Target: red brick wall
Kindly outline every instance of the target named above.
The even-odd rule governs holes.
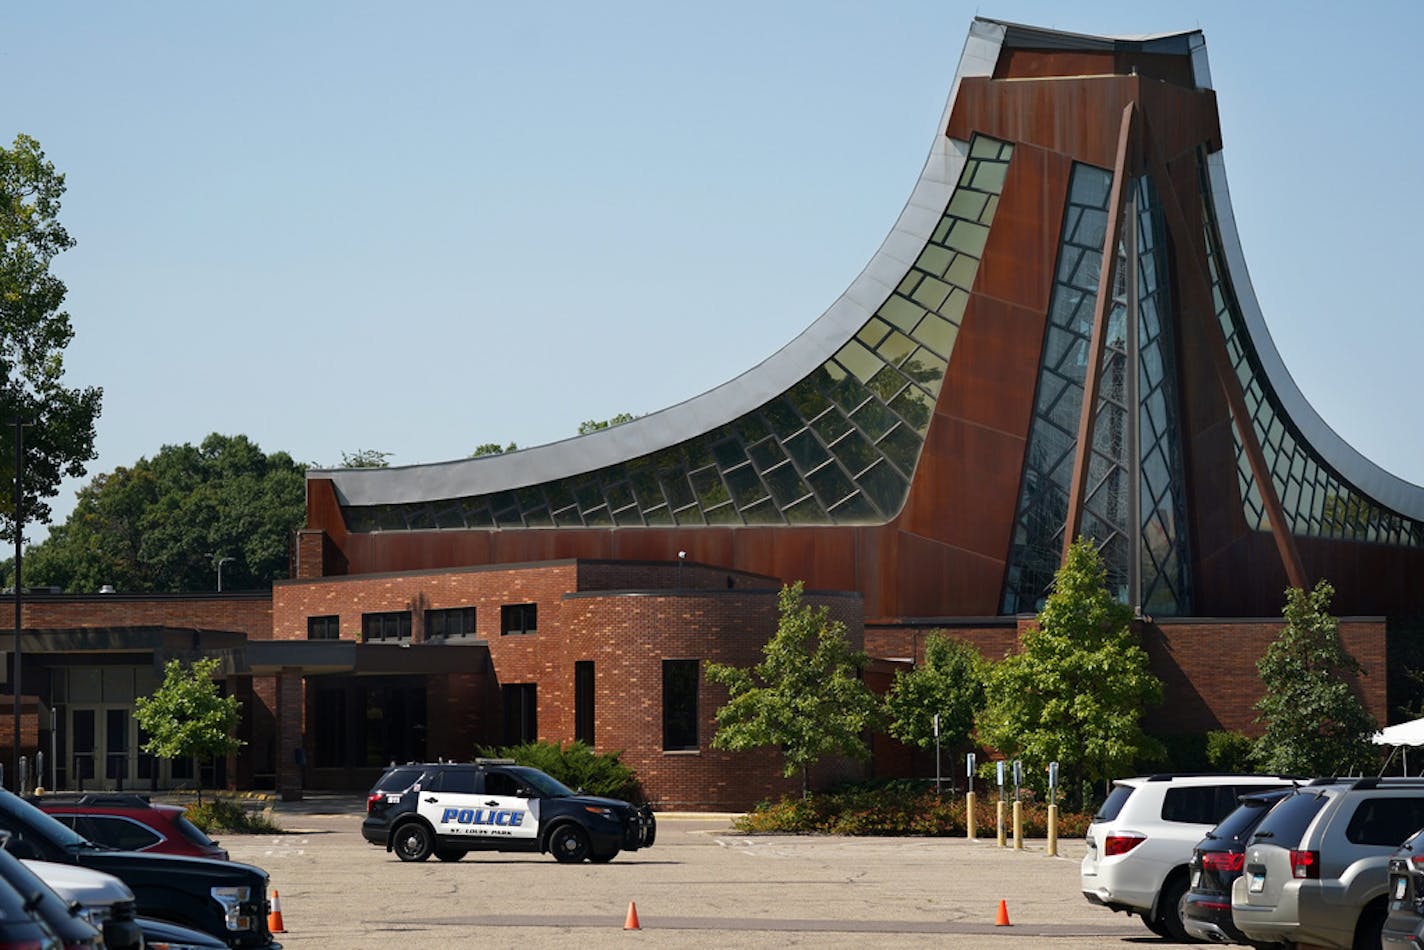
[[[26,629],[144,626],[187,627],[245,633],[250,639],[270,639],[272,634],[272,598],[264,591],[200,595],[187,594],[31,595],[22,600],[22,620]],[[13,614],[13,598],[0,598]]]
[[[1161,621],[1145,626],[1142,638],[1154,671],[1164,682],[1164,700],[1161,706],[1148,712],[1146,727],[1163,735],[1230,729],[1257,736],[1261,730],[1254,723],[1254,705],[1264,693],[1256,664],[1280,632],[1283,622],[1279,617],[1257,620],[1197,620],[1186,622]],[[1345,648],[1364,666],[1365,674],[1352,685],[1381,725],[1387,722],[1385,622],[1383,618],[1341,619],[1340,632]]]

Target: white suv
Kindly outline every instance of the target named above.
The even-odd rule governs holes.
[[[1086,853],[1081,865],[1081,890],[1088,900],[1116,911],[1139,915],[1150,930],[1161,936],[1184,943],[1190,940],[1182,920],[1182,909],[1189,886],[1188,867],[1194,846],[1238,805],[1238,795],[1295,784],[1301,780],[1280,776],[1212,774],[1167,774],[1118,780],[1086,831]]]

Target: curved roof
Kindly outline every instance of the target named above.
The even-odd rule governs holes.
[[[1136,49],[1189,56],[1196,85],[1211,88],[1204,37],[1197,31],[1126,37],[1094,37],[976,17],[971,26],[945,108],[920,177],[889,235],[845,292],[809,327],[765,360],[731,380],[693,398],[625,424],[541,446],[480,458],[376,469],[313,469],[307,477],[331,479],[341,504],[348,506],[398,505],[492,493],[549,482],[654,453],[722,426],[767,402],[813,372],[862,327],[907,272],[934,229],[966,161],[967,145],[942,134],[954,107],[961,79],[992,75],[1004,48],[1024,47],[1087,50]],[[1331,429],[1305,399],[1277,352],[1253,291],[1231,209],[1221,152],[1209,159],[1212,200],[1222,239],[1228,271],[1266,375],[1294,424],[1321,459],[1376,502],[1412,519],[1424,520],[1424,488],[1395,477],[1367,459]]]

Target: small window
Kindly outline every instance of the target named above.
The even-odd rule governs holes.
[[[388,772],[379,779],[373,790],[379,792],[403,792],[409,789],[421,778],[422,768],[413,766],[396,768]]]
[[[511,775],[499,772],[491,772],[485,774],[485,781],[484,794],[497,796],[512,797],[528,797],[520,795],[521,787],[518,781]]]
[[[471,769],[446,769],[438,774],[423,790],[436,791],[444,793],[475,794],[475,772]]]
[[[334,640],[339,639],[339,615],[326,615],[324,616],[313,616],[308,618],[308,640]]]
[[[1416,797],[1367,797],[1359,803],[1346,828],[1346,839],[1352,843],[1369,846],[1396,848],[1407,838],[1424,826],[1424,800]]]
[[[125,818],[100,816],[88,816],[88,837],[97,843],[127,851],[137,851],[154,845],[163,840],[162,836],[136,822]]]
[[[1165,794],[1161,816],[1164,821],[1207,825],[1213,826],[1237,807],[1235,786],[1188,786],[1168,789]]]
[[[368,613],[362,615],[362,624],[363,642],[369,643],[378,642],[409,642],[411,638],[411,613],[407,611]]]
[[[594,661],[575,661],[575,740],[593,746],[594,740]]]
[[[502,685],[504,720],[503,725],[504,745],[517,745],[538,740],[537,717],[537,684],[529,683],[516,683]]]
[[[501,635],[522,635],[533,634],[537,632],[537,604],[531,603],[501,605]]]
[[[475,637],[475,607],[425,610],[425,637],[427,641],[458,639],[470,639]]]
[[[663,749],[669,751],[698,750],[698,661],[685,659],[664,659],[663,664]]]

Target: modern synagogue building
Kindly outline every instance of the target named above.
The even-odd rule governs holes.
[[[919,656],[925,633],[942,628],[1000,657],[1042,603],[1069,540],[1086,534],[1100,545],[1117,596],[1137,610],[1139,631],[1166,689],[1163,706],[1145,711],[1149,730],[1165,734],[1249,727],[1260,686],[1254,663],[1279,629],[1284,588],[1331,581],[1346,643],[1368,670],[1359,687],[1375,715],[1385,718],[1386,627],[1424,608],[1424,490],[1390,475],[1353,450],[1309,406],[1278,356],[1252,289],[1231,211],[1216,102],[1201,32],[1127,38],[1085,36],[975,19],[924,169],[889,237],[830,310],[746,373],[696,398],[612,428],[512,454],[401,468],[311,471],[307,527],[298,540],[294,577],[273,590],[269,629],[250,630],[232,672],[277,730],[268,750],[236,775],[272,774],[280,787],[360,788],[388,760],[471,755],[477,744],[582,738],[634,765],[651,800],[672,807],[738,808],[788,788],[777,755],[713,751],[713,716],[726,694],[702,675],[707,661],[753,664],[775,626],[777,588],[799,580],[871,653],[877,684]],[[905,750],[880,739],[870,770],[887,775],[917,767]]]

